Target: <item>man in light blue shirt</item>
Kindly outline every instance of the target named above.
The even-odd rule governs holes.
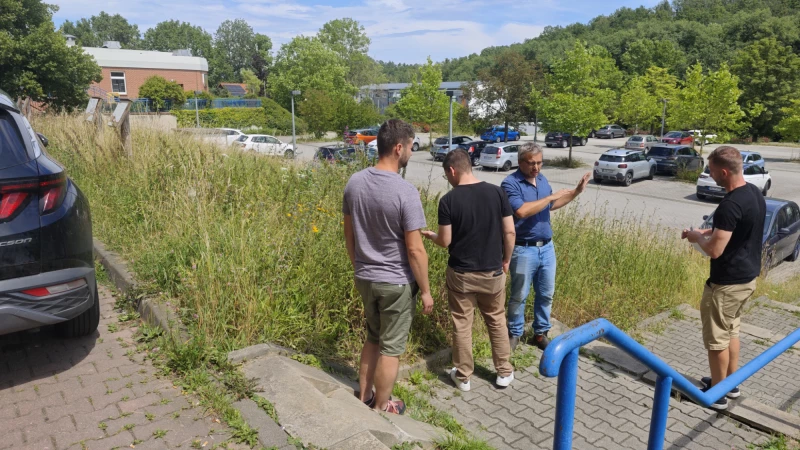
[[[504,180],[501,185],[507,195],[515,217],[516,240],[510,263],[511,291],[508,307],[508,326],[512,352],[517,347],[524,330],[526,301],[532,284],[535,292],[533,334],[532,343],[542,350],[549,344],[548,332],[551,328],[550,315],[555,286],[556,270],[556,259],[549,213],[568,204],[584,191],[591,173],[586,173],[573,190],[564,189],[554,193],[546,178],[541,172],[543,161],[542,148],[533,143],[524,144],[518,155],[519,169]]]

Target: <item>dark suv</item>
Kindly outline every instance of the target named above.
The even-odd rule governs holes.
[[[573,136],[569,133],[557,132],[550,132],[546,134],[545,143],[547,147],[558,147],[565,148],[570,147],[570,140],[572,141],[572,145],[575,146],[579,145],[582,146],[586,145],[588,139],[577,136]]]
[[[60,336],[69,337],[89,335],[97,329],[100,313],[93,258],[91,218],[88,201],[75,184],[67,177],[63,167],[42,150],[47,141],[32,129],[26,118],[21,115],[8,95],[0,89],[0,335],[54,324]]]

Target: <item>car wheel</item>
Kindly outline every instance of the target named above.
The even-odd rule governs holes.
[[[626,187],[631,185],[633,180],[633,173],[629,172],[630,173],[627,173],[624,179],[623,183]]]
[[[798,260],[799,257],[800,259],[800,238],[798,238],[798,240],[792,253],[787,259],[787,261],[791,261],[790,262]]]
[[[590,138],[595,138],[596,136],[595,132],[591,132],[589,135]]]
[[[563,140],[561,145],[563,149],[564,148],[568,148],[569,145],[567,141],[565,140]]]
[[[707,196],[703,194],[697,193],[696,192],[696,196],[699,200],[703,200],[707,199]]]
[[[287,159],[293,159],[295,155],[293,150],[288,150],[284,153],[284,157]]]
[[[768,181],[765,186],[762,192],[763,196],[765,196],[766,197],[771,186],[771,181]]]
[[[59,336],[67,338],[80,337],[89,335],[95,332],[99,323],[100,315],[99,294],[95,283],[94,303],[90,308],[78,316],[70,320],[56,324],[56,331]]]
[[[511,169],[512,165],[510,161],[507,161],[503,164],[502,169],[503,171],[507,171]]]
[[[546,143],[546,147],[548,148],[551,148],[552,146],[552,145],[548,143],[547,145]]]
[[[412,147],[412,151],[415,152],[419,150],[419,145],[418,143],[414,143]]]
[[[585,146],[587,144],[587,140],[586,138],[582,138],[580,142],[580,143],[581,146]]]
[[[653,180],[656,172],[656,170],[655,166],[651,166],[649,174],[647,178],[649,180]]]
[[[600,184],[602,183],[602,179],[598,177],[596,177],[595,176],[594,181],[596,184]]]

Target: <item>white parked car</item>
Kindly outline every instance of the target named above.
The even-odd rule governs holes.
[[[721,187],[711,178],[708,166],[706,166],[704,171],[699,176],[697,182],[696,195],[698,199],[705,199],[709,197],[721,198],[726,195],[725,189]],[[771,187],[771,178],[768,171],[761,167],[755,164],[750,164],[743,167],[745,181],[755,185],[761,190],[763,195],[767,196],[768,192]]]
[[[421,145],[421,142],[419,136],[415,135],[412,145],[412,152],[414,152],[418,151]],[[375,149],[377,152],[377,139],[375,139],[368,143],[368,148]]]
[[[634,150],[615,149],[607,151],[600,156],[599,160],[594,163],[593,176],[595,183],[599,184],[603,181],[613,181],[621,183],[629,187],[635,179],[645,178],[651,181],[656,173],[657,165],[655,160],[646,156],[642,151]]]
[[[700,144],[704,145],[709,144],[714,142],[718,136],[715,134],[704,134],[702,130],[689,130],[688,132],[693,136],[696,144],[700,145]],[[705,138],[705,142],[701,142],[701,137]]]
[[[283,142],[273,136],[265,135],[241,135],[237,142],[241,149],[247,151],[254,151],[262,154],[278,156],[283,156],[287,158],[294,158],[296,151],[292,144]]]
[[[490,169],[508,171],[514,167],[518,167],[518,155],[521,145],[517,143],[506,142],[508,143],[491,144],[487,144],[484,148],[478,161],[483,170]]]
[[[235,143],[241,136],[245,135],[241,130],[228,128],[219,128],[219,129],[225,137],[226,141],[226,145],[231,145]]]

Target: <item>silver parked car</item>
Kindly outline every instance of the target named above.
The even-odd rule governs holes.
[[[447,136],[437,138],[433,143],[430,153],[434,160],[434,161],[443,160],[448,153],[453,150],[459,148],[459,145],[473,141],[473,138],[466,136],[453,136],[452,141],[452,145],[448,143],[449,140]]]
[[[605,125],[595,132],[595,136],[598,138],[608,138],[623,137],[626,135],[626,131],[621,126],[614,124],[610,125]]]
[[[635,179],[646,178],[652,180],[656,172],[656,161],[645,156],[643,152],[635,150],[614,149],[610,150],[601,155],[599,160],[594,163],[594,181],[599,184],[604,180],[620,182],[629,187]]]
[[[518,166],[518,155],[521,145],[517,143],[499,143],[486,145],[482,151],[479,163],[483,169],[498,169],[506,171]]]
[[[640,150],[644,151],[648,150],[653,146],[659,143],[658,138],[652,135],[633,135],[626,141],[625,148],[633,150]]]

